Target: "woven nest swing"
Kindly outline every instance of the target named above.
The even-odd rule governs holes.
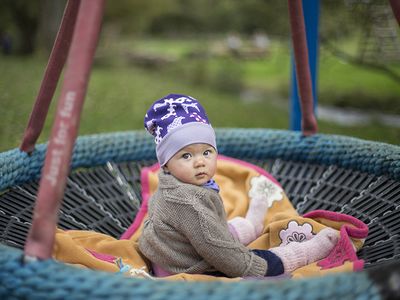
[[[217,143],[221,154],[249,162],[267,170],[281,183],[299,214],[316,209],[322,209],[345,213],[364,221],[369,226],[369,234],[363,248],[356,254],[366,262],[364,271],[297,280],[265,281],[249,280],[232,283],[210,282],[184,282],[154,281],[72,267],[50,259],[54,240],[54,228],[92,230],[118,238],[130,226],[141,203],[140,169],[156,162],[153,139],[143,131],[76,137],[78,118],[71,118],[62,153],[57,151],[57,138],[63,133],[59,118],[61,109],[66,113],[72,96],[77,104],[69,113],[79,117],[104,5],[103,1],[79,1],[69,0],[59,32],[39,94],[21,148],[0,154],[0,298],[25,299],[111,299],[191,298],[196,299],[210,298],[295,299],[345,298],[386,299],[400,297],[400,147],[386,144],[333,135],[315,134],[315,128],[310,112],[310,104],[303,98],[310,98],[309,80],[302,83],[302,78],[309,78],[301,61],[303,52],[296,45],[306,46],[301,1],[288,1],[292,27],[297,70],[304,115],[303,124],[312,134],[282,130],[254,129],[216,129]],[[34,145],[40,133],[55,86],[64,63],[70,43],[69,58],[54,127],[49,144]],[[57,177],[57,185],[46,184],[40,179],[51,173]]]

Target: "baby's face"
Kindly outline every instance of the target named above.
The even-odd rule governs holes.
[[[204,184],[214,176],[216,170],[217,158],[217,152],[213,147],[207,144],[203,144],[192,144],[185,147],[178,151],[166,164],[165,169],[168,171],[180,181],[200,186]]]

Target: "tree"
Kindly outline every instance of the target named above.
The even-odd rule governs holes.
[[[61,22],[64,11],[66,6],[67,0],[40,0],[40,9],[38,17],[39,18],[38,22],[37,37],[36,39],[38,48],[48,54],[49,54],[51,50]]]
[[[12,34],[17,54],[29,55],[35,52],[38,48],[48,53],[52,48],[56,34],[58,30],[66,3],[66,0],[44,0],[36,1],[14,0],[2,0],[0,3],[0,31]]]
[[[18,52],[25,55],[28,54],[32,54],[35,48],[35,43],[36,33],[38,25],[38,17],[39,7],[38,2],[34,1],[14,0],[2,0],[0,3],[0,7],[1,15],[7,16],[7,21],[10,22],[6,24],[2,24],[4,30],[14,30],[17,37],[18,45]]]

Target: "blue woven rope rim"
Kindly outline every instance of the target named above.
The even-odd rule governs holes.
[[[393,145],[334,135],[317,134],[310,137],[303,137],[300,132],[282,130],[260,129],[216,129],[219,153],[241,159],[250,158],[262,159],[275,158],[316,164],[333,165],[376,175],[384,175],[396,180],[400,179],[400,147]],[[74,151],[71,165],[73,169],[81,167],[90,167],[104,164],[108,161],[116,162],[155,159],[154,143],[151,136],[144,131],[121,132],[78,137]],[[38,179],[43,164],[47,144],[39,144],[31,157],[17,149],[0,153],[0,191],[12,186]]]
[[[373,299],[381,299],[379,289],[369,278],[365,272],[355,273],[346,273],[302,280],[283,280],[279,282],[273,281],[250,280],[231,283],[215,282],[184,282],[156,281],[133,278],[128,278],[116,273],[112,274],[67,266],[52,260],[22,264],[22,251],[0,245],[0,298],[25,299],[152,299],[201,299],[262,299]]]

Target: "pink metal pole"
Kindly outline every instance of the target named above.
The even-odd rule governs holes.
[[[302,116],[302,131],[305,136],[311,135],[317,133],[317,122],[314,114],[313,105],[313,99],[311,75],[309,66],[307,42],[305,26],[303,13],[302,0],[288,0],[288,4],[292,37],[292,41],[294,52],[296,74],[301,106]]]
[[[69,0],[65,9],[61,24],[52,50],[50,55],[48,64],[32,111],[30,117],[27,127],[25,130],[22,142],[20,146],[20,150],[25,152],[30,153],[34,150],[35,144],[43,128],[50,104],[57,86],[60,75],[66,61],[71,42],[80,3],[81,0]]]
[[[87,88],[92,63],[100,30],[102,16],[104,8],[104,0],[82,0],[80,7],[64,77],[64,82],[59,100],[55,119],[47,151],[39,187],[38,196],[34,212],[32,223],[25,246],[25,256],[43,259],[51,258],[54,242],[60,204],[63,196],[67,176],[70,170],[70,165],[73,148],[77,135],[82,107]]]

